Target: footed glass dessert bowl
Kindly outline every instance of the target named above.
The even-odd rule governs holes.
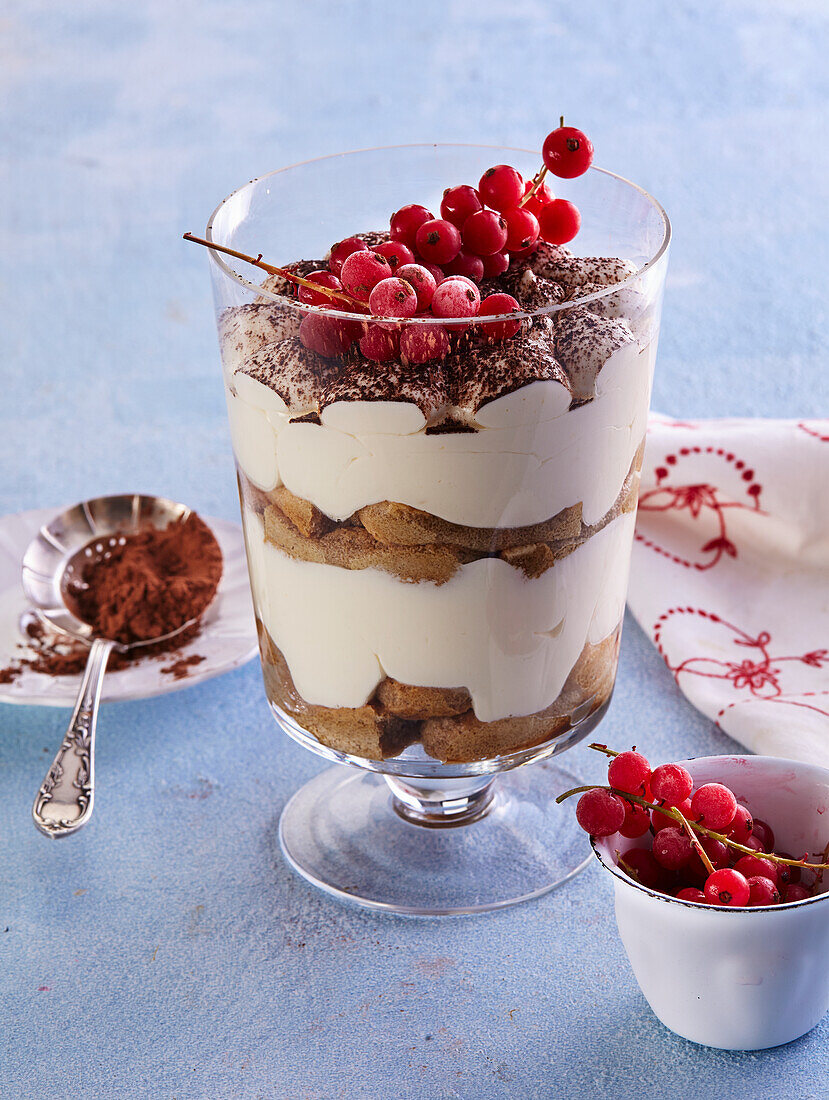
[[[342,766],[325,771],[292,796],[280,820],[280,845],[293,868],[322,889],[368,906],[410,914],[454,914],[497,908],[537,896],[573,875],[590,857],[572,815],[555,811],[554,796],[578,780],[550,759],[582,739],[602,719],[613,691],[670,231],[664,210],[641,189],[599,168],[554,183],[581,211],[581,228],[572,250],[524,236],[523,216],[485,210],[486,186],[445,188],[478,177],[500,160],[530,181],[540,165],[534,152],[489,147],[428,145],[380,149],[329,157],[277,171],[246,184],[217,207],[207,228],[222,362],[266,691],[277,722],[295,741]]]

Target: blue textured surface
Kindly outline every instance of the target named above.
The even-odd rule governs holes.
[[[562,110],[592,134],[600,163],[642,183],[663,201],[676,227],[654,404],[675,415],[825,415],[829,404],[824,364],[829,160],[825,141],[829,10],[806,0],[546,2],[542,0],[301,2],[7,0],[0,29],[0,249],[2,253],[0,508],[12,511],[136,488],[181,499],[208,513],[233,517],[237,510],[204,255],[179,240],[184,229],[200,230],[216,201],[245,179],[279,165],[345,148],[419,140],[462,140],[536,146]],[[289,1097],[293,1098],[696,1097],[826,1096],[829,1020],[800,1042],[762,1054],[730,1054],[694,1047],[659,1026],[634,984],[613,925],[610,884],[595,867],[539,902],[493,916],[433,923],[375,916],[340,906],[293,877],[279,856],[274,827],[285,800],[322,763],[278,733],[265,706],[258,667],[253,666],[171,697],[106,707],[102,719],[96,817],[85,833],[56,845],[36,835],[28,819],[32,795],[57,741],[60,716],[41,708],[0,709],[0,1093],[4,1097]],[[684,703],[643,635],[628,623],[617,693],[601,734],[611,743],[638,742],[656,759],[731,750],[734,745]],[[602,765],[581,747],[568,762],[597,779]]]

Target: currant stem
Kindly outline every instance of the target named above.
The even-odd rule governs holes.
[[[280,275],[295,285],[308,287],[318,293],[335,300],[343,302],[357,312],[363,312],[361,305],[349,295],[296,275],[282,268],[274,266],[262,261],[262,254],[255,258],[244,253],[195,236],[188,232],[183,235],[183,239],[242,260],[271,274]]]
[[[615,850],[615,854],[617,858],[617,865],[623,869],[628,876],[641,884],[641,879],[636,869],[623,858],[618,850]]]
[[[548,171],[545,164],[533,178],[532,185],[530,189],[524,196],[518,205],[519,209],[523,208],[526,203],[530,200],[540,187]]]
[[[679,809],[675,808],[685,828],[687,835],[709,874],[713,874],[715,869],[713,864],[701,844],[688,821]]]
[[[782,857],[773,853],[759,853],[755,850],[732,840],[724,834],[695,823],[697,832],[721,841],[728,846],[736,849],[745,854],[767,859],[772,862],[818,870],[829,870],[829,848],[823,858],[826,862],[816,863]],[[681,812],[674,807],[661,806],[628,792],[607,785],[594,784],[577,787],[567,791],[557,797],[554,801],[558,804],[573,795],[595,789],[607,790],[625,800],[633,801],[650,810],[657,810],[663,815],[681,823],[685,820]]]
[[[824,850],[823,855],[824,866],[819,869],[815,877],[815,887],[819,887],[821,885],[823,878],[823,872],[826,867],[829,867],[829,844],[828,842]]]
[[[599,743],[592,743],[587,747],[593,750],[601,752],[610,757],[614,758],[620,755],[620,753],[614,750],[609,749],[606,745]]]

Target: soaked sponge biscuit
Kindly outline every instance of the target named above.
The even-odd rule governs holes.
[[[613,686],[618,658],[620,635],[618,630],[597,644],[586,644],[569,676],[562,693],[577,692],[584,699],[598,698],[603,701],[609,696]]]
[[[421,724],[421,739],[426,753],[446,763],[459,763],[490,758],[514,752],[546,741],[568,729],[571,722],[565,715],[540,714],[502,719],[487,723],[479,721],[471,709],[460,716],[429,719]]]
[[[393,574],[402,580],[411,582],[430,581],[441,585],[452,577],[460,566],[475,557],[456,547],[434,545],[420,546],[389,546],[379,543],[367,530],[360,528],[338,527],[319,538],[310,538],[303,535],[277,506],[269,505],[265,511],[265,536],[268,541],[292,557],[307,561],[353,570],[373,568]]]
[[[310,538],[318,538],[332,530],[338,524],[328,517],[309,501],[292,493],[284,485],[280,485],[270,493],[270,502],[278,507],[303,536]]]
[[[559,696],[545,711],[526,716],[507,718],[485,723],[476,718],[472,709],[458,716],[437,717],[423,722],[420,731],[423,748],[430,755],[447,763],[467,762],[515,752],[544,742],[561,734],[608,701],[613,689],[618,655],[619,631],[615,632],[596,645],[586,644],[569,675]]]
[[[380,760],[396,756],[418,738],[419,726],[387,712],[380,706],[370,703],[358,708],[326,707],[307,703],[297,691],[284,656],[260,623],[259,627],[263,674],[268,698],[279,706],[324,745],[350,755],[373,760]]]
[[[386,678],[378,687],[374,698],[387,712],[401,718],[412,720],[422,720],[430,718],[451,716],[463,713],[471,707],[471,699],[468,691],[464,688],[443,688],[402,684],[392,678]]]
[[[532,543],[573,538],[581,533],[581,503],[565,509],[553,517],[540,523],[523,527],[483,528],[469,527],[454,523],[402,503],[384,501],[361,508],[358,513],[363,526],[379,541],[388,545],[407,546],[431,544],[453,545],[482,553],[495,553],[501,550]]]

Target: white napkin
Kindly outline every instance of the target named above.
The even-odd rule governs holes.
[[[695,706],[753,752],[829,765],[829,421],[719,420],[685,422],[654,415],[649,422],[628,599],[633,615],[657,647],[678,686]]]

